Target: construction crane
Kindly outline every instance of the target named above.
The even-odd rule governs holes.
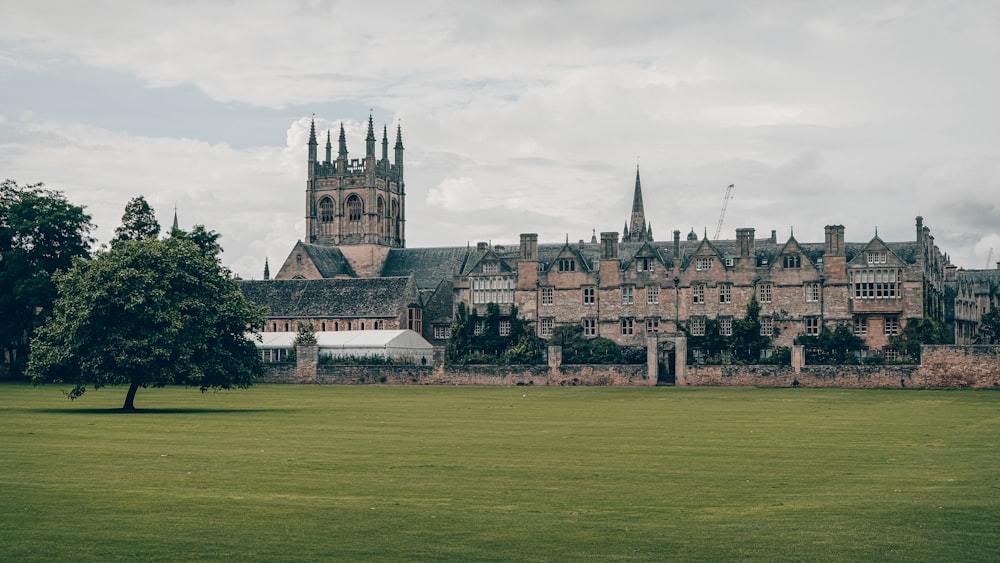
[[[725,193],[724,200],[719,219],[717,227],[713,240],[718,240],[720,235],[723,224],[726,211],[728,205],[728,201],[732,198],[732,192],[734,188],[734,184],[730,184],[727,188]]]

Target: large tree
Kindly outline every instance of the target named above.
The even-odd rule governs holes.
[[[155,216],[155,212],[142,196],[138,196],[127,202],[122,219],[122,224],[116,228],[114,237],[112,241],[112,245],[116,244],[121,241],[146,239],[158,236],[160,232],[160,226]]]
[[[51,278],[54,272],[71,267],[73,257],[88,257],[93,239],[88,236],[93,226],[83,207],[71,204],[60,192],[43,188],[42,184],[20,186],[12,180],[5,180],[0,185],[0,363],[7,362],[11,364],[15,373],[19,372],[27,356],[29,338],[50,312],[57,292]]]
[[[59,293],[52,317],[33,340],[27,371],[35,382],[72,383],[71,399],[80,396],[89,385],[96,389],[106,385],[129,385],[123,409],[133,411],[136,389],[182,383],[202,389],[246,387],[264,370],[253,342],[245,336],[249,329],[263,325],[263,311],[245,299],[230,274],[219,262],[217,254],[206,251],[189,238],[176,236],[163,240],[152,238],[119,242],[90,261],[76,260],[72,269],[55,277]]]

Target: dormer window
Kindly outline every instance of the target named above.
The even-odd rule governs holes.
[[[705,271],[713,269],[714,261],[713,257],[697,257],[696,260],[696,271]]]
[[[637,272],[652,272],[654,269],[654,258],[648,257],[640,257],[642,258],[637,258],[636,262]]]
[[[558,261],[558,268],[560,272],[570,272],[575,271],[575,260],[571,258],[563,258]]]
[[[487,274],[494,274],[499,273],[500,269],[498,262],[487,262],[482,264],[482,273]]]
[[[797,269],[801,268],[801,255],[795,254],[787,254],[782,256],[782,267],[786,269]]]
[[[887,252],[883,251],[870,251],[866,253],[867,263],[868,265],[872,265],[887,264]]]

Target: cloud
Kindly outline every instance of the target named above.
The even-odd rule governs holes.
[[[721,236],[742,225],[787,233],[793,225],[800,241],[821,240],[823,224],[844,223],[850,240],[867,240],[877,226],[885,238],[912,239],[914,216],[921,213],[956,262],[973,264],[998,231],[995,196],[1000,190],[995,160],[1000,113],[994,110],[1000,49],[1000,7],[977,3],[838,2],[834,5],[711,1],[691,3],[581,1],[568,10],[559,2],[386,2],[361,15],[353,4],[338,1],[143,3],[106,0],[85,6],[43,0],[7,9],[0,24],[0,68],[19,68],[29,89],[72,63],[84,81],[87,68],[122,73],[163,95],[197,88],[212,106],[195,117],[159,104],[150,118],[182,126],[143,135],[140,123],[98,126],[84,116],[57,120],[59,96],[46,97],[0,121],[0,165],[20,181],[42,180],[85,198],[105,233],[113,229],[128,198],[143,192],[165,217],[177,202],[182,221],[201,222],[222,232],[227,261],[246,276],[259,271],[265,255],[279,261],[302,232],[305,149],[310,113],[322,138],[344,125],[352,157],[362,150],[367,108],[372,108],[379,126],[402,124],[406,147],[407,231],[410,246],[461,244],[461,240],[516,240],[519,232],[538,232],[543,240],[588,239],[593,231],[618,230],[628,216],[635,165],[639,161],[647,212],[657,238],[666,240],[673,229],[715,230],[726,185],[736,183]],[[255,116],[278,121],[273,141],[245,149],[238,121],[211,118],[236,107],[249,129]],[[91,111],[115,111],[113,99]]]

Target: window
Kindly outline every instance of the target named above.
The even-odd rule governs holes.
[[[894,315],[886,315],[884,318],[884,335],[899,335],[899,321],[898,316]]]
[[[554,318],[541,318],[540,321],[540,336],[544,338],[551,337],[553,329],[554,323]]]
[[[647,304],[658,304],[659,290],[659,286],[647,286]]]
[[[588,336],[588,337],[597,335],[597,326],[596,319],[590,318],[582,319],[582,324],[584,336]]]
[[[634,302],[634,286],[627,285],[629,286],[622,286],[622,305],[632,305]]]
[[[508,319],[501,319],[499,323],[499,336],[509,336],[511,332],[511,321]]]
[[[500,270],[500,266],[498,262],[488,262],[482,264],[482,270],[481,268],[482,273],[487,274],[497,274]]]
[[[659,325],[659,318],[649,318],[645,320],[646,330],[646,334],[654,334],[658,333]]]
[[[554,288],[552,287],[541,287],[541,305],[553,305]]]
[[[360,326],[360,330],[362,330],[362,331],[366,329],[366,325],[364,321],[361,321]]]
[[[896,361],[899,359],[899,355],[898,351],[894,348],[887,347],[883,349],[883,354],[886,361]]]
[[[558,268],[560,272],[570,272],[575,271],[575,260],[571,258],[562,258],[564,259],[559,259]]]
[[[448,325],[434,325],[434,338],[439,340],[448,339],[451,337],[451,327]]]
[[[854,334],[859,335],[866,335],[868,332],[868,328],[867,317],[863,316],[857,316],[853,318]]]
[[[773,336],[773,318],[768,316],[766,317],[760,317],[760,335],[765,336]]]
[[[375,321],[374,322],[374,329],[377,330],[384,330],[384,321],[382,320],[377,320]]]
[[[696,260],[696,270],[701,271],[712,270],[714,263],[714,259],[711,257],[697,257]]]
[[[595,303],[595,287],[589,286],[591,287],[584,287],[582,291],[583,293],[583,304],[587,305],[591,305]]]
[[[634,331],[634,320],[631,318],[622,318],[621,321],[621,334],[624,336],[632,335]]]
[[[782,255],[782,267],[786,269],[797,269],[801,268],[801,255],[795,254],[790,254],[786,255]]]
[[[422,334],[422,310],[417,308],[408,308],[407,328],[419,334]],[[350,325],[348,327],[350,330]]]
[[[732,336],[733,332],[732,318],[719,318],[719,329],[720,335],[725,336]]]
[[[887,263],[887,252],[883,251],[870,251],[866,253],[866,260],[868,265],[881,265]]]
[[[735,259],[730,257],[725,259],[725,263],[726,267],[734,267],[735,263]]]
[[[478,321],[474,326],[474,336],[480,336],[485,333],[486,325],[485,321]]]
[[[326,324],[325,322],[321,322],[321,331],[326,331]]]
[[[820,333],[820,321],[818,317],[805,317],[805,331],[807,335],[812,336],[818,336]]]
[[[697,285],[692,287],[693,299],[693,303],[698,304],[705,304],[705,285]]]
[[[702,317],[694,317],[689,320],[689,325],[690,331],[693,336],[703,336],[705,333],[705,319]]]
[[[719,285],[719,302],[722,303],[727,304],[731,303],[732,286],[727,284]]]
[[[654,258],[648,257],[641,258],[637,258],[636,263],[638,272],[652,272],[654,269]]]
[[[805,284],[805,302],[818,302],[820,299],[820,286],[818,282],[811,282]]]
[[[758,299],[760,303],[772,303],[772,284],[768,283],[758,285]]]
[[[319,204],[320,223],[332,223],[334,220],[334,205],[332,200],[328,197],[324,197]]]
[[[853,289],[851,293],[854,299],[878,299],[897,298],[901,295],[900,286],[901,277],[898,269],[871,269],[869,270],[850,270],[849,275],[849,281]]]
[[[353,330],[352,321],[347,321],[346,326],[346,330],[349,331]]]
[[[363,204],[360,198],[356,195],[352,195],[347,199],[348,219],[351,222],[360,222],[363,211]]]
[[[514,277],[504,276],[481,277],[477,276],[475,277],[470,277],[470,283],[472,290],[472,304],[499,303],[497,304],[513,303],[514,291]]]

